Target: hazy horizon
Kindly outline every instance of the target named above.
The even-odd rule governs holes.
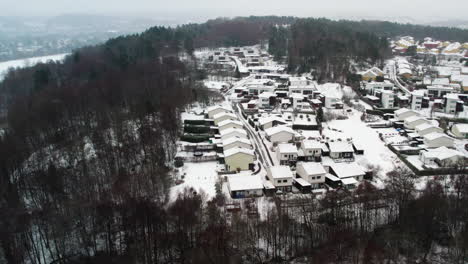
[[[466,19],[466,10],[468,10],[468,1],[452,0],[445,1],[443,5],[427,5],[426,1],[418,0],[410,1],[396,0],[389,2],[365,0],[348,1],[336,0],[321,1],[309,0],[294,0],[285,2],[277,0],[265,0],[249,1],[245,0],[231,1],[199,0],[201,1],[177,0],[168,2],[159,0],[135,0],[130,2],[121,0],[100,0],[99,2],[91,0],[76,1],[66,0],[45,0],[37,3],[30,0],[18,0],[13,2],[8,0],[0,0],[1,16],[28,16],[49,17],[68,14],[82,14],[116,16],[128,17],[181,19],[199,21],[219,17],[228,17],[258,15],[270,15],[308,17],[326,17],[331,18],[397,20],[401,19],[406,22],[425,22]]]

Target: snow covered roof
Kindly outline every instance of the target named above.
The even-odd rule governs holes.
[[[417,114],[418,113],[414,111],[406,108],[403,108],[399,109],[395,111],[394,112],[395,115],[401,115],[408,112],[412,112]]]
[[[271,136],[281,132],[286,132],[291,134],[295,134],[294,130],[292,128],[284,126],[277,126],[265,130],[265,133],[269,136]]]
[[[293,178],[293,175],[291,170],[289,166],[273,166],[267,169],[270,171],[269,176],[273,179],[289,178]]]
[[[240,137],[236,136],[234,137],[230,137],[221,141],[224,146],[229,145],[236,142],[244,143],[250,145],[252,145],[251,144],[250,140]]]
[[[247,136],[247,132],[243,129],[237,128],[231,128],[227,129],[220,131],[220,135],[223,136],[233,133],[239,133],[244,135]]]
[[[344,185],[357,185],[358,183],[358,182],[355,178],[349,177],[351,178],[347,178],[341,179],[341,180]]]
[[[254,156],[254,152],[253,150],[240,147],[236,148],[232,148],[224,151],[224,156],[227,157],[241,153],[244,154],[252,156]]]
[[[468,124],[464,124],[458,123],[460,124],[454,124],[453,126],[457,128],[460,133],[468,133]]]
[[[317,125],[316,116],[314,115],[312,115],[307,118],[295,118],[294,122],[292,123],[295,125],[302,125],[311,126],[315,126]]]
[[[226,110],[224,111],[228,112],[232,110],[228,108],[223,106],[217,105],[209,107],[206,110],[208,113],[216,110],[221,109]]]
[[[219,113],[213,116],[213,119],[216,120],[221,118],[225,116],[227,116],[234,119],[237,119],[237,116],[236,115],[232,113],[222,112],[223,113]]]
[[[302,143],[304,148],[307,149],[320,149],[322,145],[322,143],[318,141],[314,140],[303,140]]]
[[[361,176],[365,175],[365,173],[361,166],[355,163],[336,163],[331,165],[332,170],[334,171],[337,176],[341,179],[345,178]]]
[[[281,123],[285,124],[286,122],[283,118],[276,116],[267,116],[269,117],[259,118],[259,121],[258,121],[260,125],[264,125],[271,122],[276,121],[280,123]]]
[[[403,121],[406,123],[411,123],[419,120],[423,120],[428,122],[425,118],[418,116],[412,116],[407,118]]]
[[[438,132],[434,132],[429,134],[428,134],[424,136],[424,140],[431,141],[436,140],[440,138],[447,138],[452,140],[453,139],[448,136],[442,133]]]
[[[243,125],[240,121],[236,120],[225,120],[223,121],[218,123],[218,127],[220,127],[230,124],[235,124],[240,126],[244,126]]]
[[[453,100],[459,100],[459,95],[457,94],[453,94],[452,93],[444,95],[444,99],[445,98]]]
[[[287,144],[283,143],[285,144],[279,144],[278,147],[278,151],[281,153],[297,153],[298,151],[296,146],[292,144]]]
[[[433,80],[432,84],[435,85],[448,85],[450,82],[449,78],[437,78]]]
[[[297,167],[301,166],[304,170],[307,175],[317,175],[326,174],[326,172],[322,164],[321,163],[311,162],[301,162],[297,164]]]
[[[423,131],[430,128],[438,128],[432,124],[428,123],[424,123],[424,124],[419,125],[415,127],[415,130],[418,131]]]
[[[227,179],[229,186],[230,191],[234,191],[253,190],[259,190],[263,189],[263,184],[260,176],[258,175],[228,175]]]
[[[294,181],[295,181],[299,184],[304,187],[307,186],[311,186],[311,184],[305,180],[301,178],[295,178]]]
[[[265,98],[276,97],[278,96],[274,93],[270,92],[262,92],[259,96],[259,98]]]
[[[329,145],[330,152],[354,152],[354,150],[352,146],[352,144],[345,142],[330,142]]]

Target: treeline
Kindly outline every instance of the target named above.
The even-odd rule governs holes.
[[[332,21],[327,19],[299,19],[289,27],[289,35],[286,28],[277,28],[273,30],[269,49],[277,56],[284,56],[285,49],[287,51],[289,70],[296,72],[312,72],[319,82],[333,80],[342,82],[350,70],[351,64],[364,61],[373,64],[381,64],[390,54],[389,44],[386,38],[383,38],[371,33],[362,32],[357,29],[350,29],[341,22]]]

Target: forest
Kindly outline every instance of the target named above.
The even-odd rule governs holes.
[[[168,203],[168,189],[172,186],[171,171],[176,142],[180,134],[180,113],[190,102],[206,100],[209,94],[197,84],[197,63],[190,54],[198,47],[254,44],[265,38],[270,40],[273,27],[288,37],[285,25],[297,22],[295,18],[252,17],[233,19],[221,19],[174,28],[154,27],[140,34],[118,37],[100,45],[78,49],[63,62],[40,64],[33,67],[10,71],[0,86],[0,94],[7,113],[7,126],[0,135],[0,263],[282,263],[294,260],[301,263],[396,263],[416,261],[430,263],[436,255],[449,263],[464,263],[468,255],[468,180],[455,172],[450,177],[431,180],[422,191],[416,189],[414,174],[399,168],[389,175],[385,189],[379,190],[369,184],[362,184],[356,192],[339,191],[331,192],[319,200],[309,195],[290,200],[275,198],[276,207],[268,210],[264,219],[242,212],[229,212],[219,185],[215,199],[209,200],[202,194],[187,189],[172,203]],[[324,38],[336,38],[332,34],[343,34],[345,40],[336,40],[325,52],[325,60],[335,53],[380,59],[379,49],[363,54],[367,42],[380,39],[370,33],[348,32],[336,25],[329,25],[330,33],[321,33]],[[289,60],[299,65],[315,61],[315,57],[307,48],[308,44],[318,45],[321,41],[307,36],[311,32],[320,32],[313,20],[303,20],[290,26],[295,53]],[[347,37],[360,45],[349,51],[342,46]],[[183,62],[179,54],[189,54]]]

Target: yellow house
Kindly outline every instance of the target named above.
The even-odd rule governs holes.
[[[378,76],[379,76],[383,77],[384,75],[383,71],[376,67],[374,67],[366,71],[361,74],[363,82],[364,81],[368,81],[370,80],[375,81],[377,77]]]
[[[468,42],[467,42],[463,44],[463,49],[468,49]]]
[[[253,150],[240,147],[236,147],[238,148],[232,148],[224,151],[224,156],[226,168],[227,171],[247,170],[251,169],[254,163],[254,159],[255,155]]]

